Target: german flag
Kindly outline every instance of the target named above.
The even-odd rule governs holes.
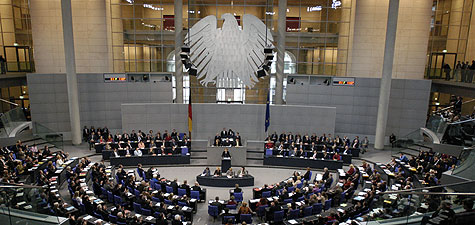
[[[191,88],[190,91],[189,99],[188,110],[188,123],[189,137],[191,141],[192,125],[192,103],[191,92]]]

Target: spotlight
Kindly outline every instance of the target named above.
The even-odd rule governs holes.
[[[258,78],[265,77],[267,75],[265,70],[263,69],[259,69],[257,72],[257,76]]]
[[[181,54],[180,52],[180,57],[183,59],[188,59],[189,57],[189,55],[187,53],[183,52]]]
[[[197,69],[193,67],[191,67],[188,71],[189,75],[194,76],[198,75],[197,74]]]
[[[182,50],[183,53],[190,53],[190,47],[188,46],[182,46],[181,50]]]
[[[274,57],[273,54],[266,54],[266,59],[264,60],[272,61]]]
[[[264,53],[267,54],[273,54],[273,48],[269,47],[265,47],[267,48],[264,48]]]

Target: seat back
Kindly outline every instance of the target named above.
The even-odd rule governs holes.
[[[184,206],[188,206],[188,204],[187,203],[182,201],[178,201],[178,205],[183,207]]]
[[[294,209],[289,211],[288,219],[297,219],[299,216],[300,210],[298,209]]]
[[[292,192],[296,189],[295,188],[293,185],[292,187],[288,187],[288,192]]]
[[[315,203],[313,206],[312,214],[320,214],[322,211],[323,207],[322,203]]]
[[[120,204],[118,205],[122,204],[122,200],[120,196],[114,195],[114,203],[116,204]]]
[[[140,191],[138,189],[134,189],[134,192],[133,192],[136,197],[139,198],[140,196]]]
[[[190,192],[191,198],[195,199],[200,200],[200,196],[199,191],[192,191]]]
[[[340,200],[339,204],[340,204],[344,203],[346,199],[345,200],[346,196],[346,191],[344,192],[342,192],[340,196]]]
[[[217,217],[219,213],[218,212],[218,208],[217,206],[209,205],[208,206],[208,213],[210,216]]]
[[[262,192],[262,197],[267,198],[271,196],[271,191],[264,191],[266,192]]]
[[[151,210],[147,209],[142,209],[142,214],[146,215],[147,216],[152,216],[152,214]]]
[[[241,192],[237,193],[234,193],[235,200],[238,202],[242,202],[243,200],[243,193]]]
[[[117,223],[117,217],[111,214],[109,214],[109,221],[113,223]]]
[[[240,216],[240,220],[241,222],[244,221],[248,224],[252,224],[252,218],[251,214],[241,214]]]
[[[186,189],[178,188],[178,194],[179,196],[183,196],[186,195]]]
[[[139,203],[133,202],[133,206],[135,213],[142,214],[141,205]]]
[[[274,212],[274,222],[282,222],[284,218],[284,211],[282,210],[280,211],[278,211]]]
[[[172,201],[168,200],[169,199],[164,199],[164,203],[168,205],[172,205],[173,204]]]
[[[181,148],[181,155],[187,155],[188,151],[188,148],[184,147],[185,148]]]
[[[153,197],[151,198],[153,202],[160,202],[160,199],[156,197]]]
[[[112,192],[108,191],[107,192],[107,196],[108,200],[110,203],[114,203],[114,198]]]
[[[223,219],[223,223],[227,223],[230,219],[231,220],[233,225],[235,222],[235,216],[224,216]]]
[[[324,209],[325,211],[331,208],[332,199],[329,199],[325,201]]]
[[[310,216],[312,215],[313,207],[311,206],[307,206],[309,207],[305,207],[303,212],[303,216],[305,217]]]
[[[260,218],[261,217],[265,216],[266,211],[265,209],[269,206],[267,205],[262,205],[258,207],[257,210],[257,214]]]
[[[166,192],[169,193],[173,193],[173,188],[170,186],[166,186]]]
[[[238,207],[234,204],[229,204],[225,206],[227,207],[225,208],[231,209],[235,209]]]

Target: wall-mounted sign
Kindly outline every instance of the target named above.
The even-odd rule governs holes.
[[[333,85],[336,86],[354,86],[355,84],[354,78],[340,77],[333,77],[332,82]]]
[[[109,83],[127,82],[127,76],[126,74],[118,73],[106,73],[108,74],[104,74],[104,82]]]

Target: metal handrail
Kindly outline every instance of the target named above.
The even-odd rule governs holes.
[[[18,106],[19,106],[19,104],[12,102],[9,101],[4,99],[0,98],[0,101],[4,102],[11,105]]]
[[[431,112],[433,113],[437,113],[448,110],[449,109],[454,107],[454,105],[452,105],[438,110],[436,111]],[[462,105],[468,103],[475,101],[475,99],[470,100],[465,102],[462,102]]]

